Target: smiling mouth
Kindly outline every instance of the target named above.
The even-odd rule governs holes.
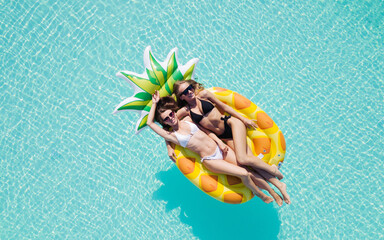
[[[188,97],[190,98],[194,96],[194,93],[190,92],[192,93],[188,93],[187,96]]]

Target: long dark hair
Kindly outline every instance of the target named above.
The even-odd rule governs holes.
[[[179,109],[176,102],[174,98],[169,96],[166,96],[161,98],[157,104],[155,113],[155,117],[156,121],[160,123],[163,127],[163,128],[167,129],[170,127],[166,124],[165,124],[163,120],[159,115],[167,110],[170,110],[174,112],[175,112]]]
[[[203,84],[197,82],[191,79],[188,80],[178,81],[174,84],[174,93],[176,96],[177,104],[179,107],[180,108],[186,105],[187,103],[183,100],[180,99],[181,96],[180,87],[181,84],[186,83],[193,86],[194,90],[195,90],[195,94],[197,94],[201,91],[204,90]]]

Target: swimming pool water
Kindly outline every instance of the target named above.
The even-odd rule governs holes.
[[[384,239],[383,177],[384,142],[384,68],[384,4],[380,1],[303,1],[292,3],[261,1],[229,1],[223,4],[212,1],[111,1],[46,1],[34,2],[28,1],[4,1],[0,10],[0,54],[1,58],[0,131],[0,239],[7,239],[231,239]],[[179,47],[179,62],[184,63],[192,58],[200,58],[195,74],[205,86],[221,86],[238,92],[252,100],[273,118],[286,137],[287,153],[282,169],[293,204],[279,208],[275,203],[267,205],[256,199],[241,205],[223,204],[205,195],[184,178],[168,158],[163,141],[148,129],[134,136],[137,114],[129,112],[112,115],[113,108],[123,99],[132,95],[130,86],[114,75],[118,70],[127,70],[139,73],[144,71],[142,53],[149,44],[158,60],[163,60],[172,48]]]

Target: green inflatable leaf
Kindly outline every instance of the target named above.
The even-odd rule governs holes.
[[[124,79],[134,87],[134,95],[124,100],[115,108],[114,113],[129,110],[139,111],[140,115],[136,125],[136,134],[145,127],[149,111],[152,105],[152,95],[157,89],[159,92],[161,97],[168,96],[173,94],[173,86],[176,81],[193,78],[195,67],[198,61],[197,58],[192,59],[184,65],[179,65],[177,58],[177,48],[172,49],[164,61],[160,63],[153,55],[149,45],[144,52],[144,66],[145,70],[143,74],[139,74],[127,71],[121,71],[117,73],[117,76]]]

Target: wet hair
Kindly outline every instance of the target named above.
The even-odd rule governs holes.
[[[157,104],[155,113],[155,117],[156,121],[160,123],[163,127],[164,128],[168,129],[169,127],[169,125],[165,124],[163,120],[160,115],[167,110],[171,110],[171,111],[175,112],[179,109],[176,102],[174,98],[169,96],[166,96],[161,98]]]
[[[186,83],[193,86],[194,90],[195,90],[195,94],[197,94],[201,91],[204,90],[203,84],[197,82],[191,79],[188,80],[178,81],[174,83],[174,92],[176,96],[177,103],[179,107],[180,108],[186,105],[187,105],[186,101],[179,99],[181,98],[180,85],[184,83]]]

